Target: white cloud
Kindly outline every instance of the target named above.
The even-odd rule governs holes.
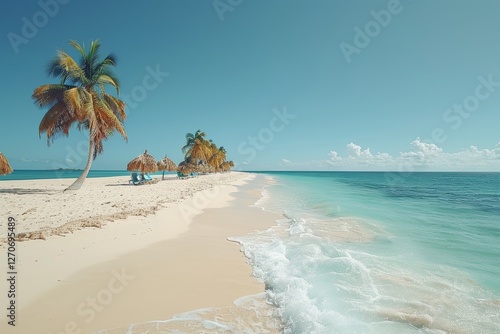
[[[351,158],[365,158],[369,159],[373,157],[371,153],[369,148],[363,151],[361,147],[361,146],[355,144],[351,142],[347,146],[348,156]]]
[[[333,161],[337,161],[342,160],[342,159],[336,151],[331,151],[329,154],[331,160]]]
[[[354,143],[349,143],[346,147],[346,155],[342,156],[336,151],[330,151],[328,159],[324,161],[326,166],[341,170],[404,170],[408,171],[421,170],[500,170],[500,142],[496,144],[493,149],[480,149],[476,146],[472,146],[459,152],[449,153],[444,152],[442,148],[435,144],[426,142],[417,137],[415,140],[410,143],[410,150],[401,153],[397,156],[393,157],[387,153],[378,153],[374,155],[371,153],[369,148],[365,149]]]
[[[492,148],[481,149],[476,146],[471,146],[457,152],[447,153],[438,145],[417,138],[408,144],[408,150],[393,156],[385,152],[371,153],[370,149],[351,142],[345,146],[344,153],[332,149],[328,154],[328,159],[294,162],[285,158],[281,159],[280,163],[252,165],[255,170],[261,169],[266,170],[278,169],[297,170],[332,170],[389,171],[500,171],[500,141]]]
[[[363,150],[361,146],[351,142],[346,146],[347,152],[347,157],[342,157],[337,151],[330,151],[329,155],[330,159],[326,161],[328,164],[335,165],[342,165],[346,166],[359,165],[370,166],[383,164],[387,160],[392,158],[389,154],[385,153],[378,153],[374,155],[371,153],[369,148]]]
[[[401,155],[402,158],[409,160],[415,164],[425,164],[430,162],[439,158],[439,155],[443,153],[443,150],[435,144],[422,142],[420,138],[415,139],[410,145],[412,150],[408,152],[402,152]]]
[[[374,157],[375,159],[380,160],[388,160],[393,158],[387,153],[377,153]]]

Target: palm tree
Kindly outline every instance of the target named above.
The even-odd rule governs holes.
[[[231,167],[230,162],[226,161],[225,161],[220,165],[222,166],[220,166],[222,171],[224,172],[229,171]]]
[[[222,164],[225,162],[226,158],[226,150],[221,146],[220,148],[216,149],[216,150],[212,155],[209,160],[208,163],[214,167],[217,172],[221,170],[222,168]]]
[[[200,130],[197,130],[194,134],[190,133],[186,133],[186,145],[182,148],[182,152],[185,154],[185,158],[187,162],[197,165],[200,161],[205,164],[210,156],[210,142],[205,139],[206,134]]]
[[[93,159],[103,152],[103,141],[117,131],[127,140],[123,124],[126,117],[125,112],[125,102],[105,92],[105,86],[110,85],[114,87],[119,95],[119,82],[110,68],[116,65],[116,59],[113,55],[109,55],[102,60],[99,59],[100,42],[96,40],[91,42],[88,53],[83,46],[74,41],[69,42],[79,53],[81,57],[79,64],[63,50],[59,50],[57,55],[49,64],[47,71],[49,76],[58,77],[62,80],[60,84],[46,84],[35,89],[32,97],[40,108],[49,107],[39,126],[39,134],[46,133],[48,145],[61,135],[68,136],[70,128],[73,124],[77,124],[79,130],[85,129],[89,131],[89,149],[87,162],[84,170],[79,178],[65,190],[76,190],[81,187],[91,167]]]

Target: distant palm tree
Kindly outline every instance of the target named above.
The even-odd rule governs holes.
[[[50,63],[47,69],[48,75],[61,78],[61,83],[43,85],[35,89],[32,97],[40,108],[49,107],[39,126],[39,134],[46,132],[48,145],[61,135],[68,136],[70,128],[73,124],[77,124],[79,130],[89,130],[89,149],[87,163],[80,177],[65,190],[76,190],[81,187],[91,167],[93,159],[103,152],[103,143],[114,131],[118,132],[127,140],[123,124],[126,117],[125,112],[125,102],[105,92],[105,85],[112,85],[119,95],[119,82],[113,73],[111,69],[117,63],[114,55],[109,55],[102,60],[99,59],[100,41],[91,41],[90,48],[87,53],[84,45],[80,45],[74,41],[69,42],[80,54],[81,58],[79,64],[64,51],[59,50],[57,55]]]
[[[231,165],[230,162],[226,161],[224,161],[221,165],[221,170],[224,171],[229,171],[231,169]]]
[[[216,150],[212,155],[209,160],[208,163],[216,169],[214,170],[218,172],[222,170],[222,166],[226,159],[226,150],[222,146]]]
[[[192,164],[196,165],[200,162],[205,164],[210,156],[210,141],[205,140],[206,134],[200,130],[197,130],[194,134],[190,133],[186,133],[186,145],[182,149],[182,151],[185,155],[185,160]]]

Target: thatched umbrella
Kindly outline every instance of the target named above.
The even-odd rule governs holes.
[[[12,173],[12,171],[13,171],[6,158],[1,152],[0,154],[0,175],[4,175]]]
[[[134,159],[128,163],[127,168],[128,171],[135,171],[133,170],[141,171],[142,174],[146,173],[155,172],[158,170],[157,164],[155,159],[150,155],[146,152],[148,151],[146,149],[145,152]]]
[[[163,171],[162,176],[162,180],[164,180],[164,176],[165,170],[172,172],[172,171],[176,171],[177,166],[176,165],[174,162],[165,155],[165,157],[161,160],[157,162],[157,164],[158,170],[162,170]]]
[[[205,174],[211,173],[215,172],[215,168],[212,165],[208,164],[200,164],[198,167],[198,171]]]
[[[185,175],[187,175],[196,170],[196,166],[186,161],[182,161],[179,165],[178,164],[177,171]]]
[[[200,173],[207,174],[209,172],[208,167],[208,165],[206,164],[199,164],[197,170]]]

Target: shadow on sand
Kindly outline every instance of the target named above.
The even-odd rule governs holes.
[[[56,190],[36,189],[17,188],[1,189],[0,187],[0,193],[10,194],[25,195],[33,194],[48,195],[52,195],[63,191],[63,189],[59,190],[61,191]]]

